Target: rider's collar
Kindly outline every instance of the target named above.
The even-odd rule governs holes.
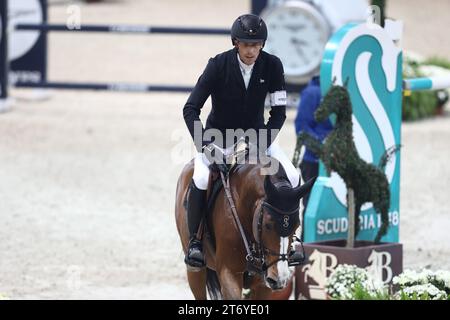
[[[239,54],[240,53],[237,53],[237,57],[241,70],[242,71],[247,74],[247,73],[251,72],[255,63],[254,63],[250,65],[248,65],[241,61]]]

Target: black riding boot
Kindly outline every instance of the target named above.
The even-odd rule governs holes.
[[[205,266],[205,262],[204,255],[202,249],[202,244],[201,240],[197,239],[196,232],[197,234],[199,226],[204,215],[206,199],[206,190],[198,189],[192,180],[190,188],[188,199],[187,210],[188,226],[190,237],[189,245],[185,259],[186,264],[191,271],[199,270]]]

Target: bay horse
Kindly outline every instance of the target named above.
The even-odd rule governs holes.
[[[273,290],[281,290],[287,286],[293,271],[289,268],[290,258],[300,253],[292,249],[293,238],[299,225],[299,200],[313,187],[314,179],[293,189],[280,164],[278,174],[270,176],[261,174],[262,165],[245,163],[234,166],[227,177],[228,193],[225,186],[219,190],[215,201],[204,219],[205,231],[202,241],[206,260],[206,267],[196,272],[187,269],[187,276],[190,287],[195,299],[207,299],[207,291],[211,299],[269,299]],[[188,246],[189,238],[187,223],[186,200],[193,173],[194,163],[192,159],[183,169],[177,182],[175,213],[177,228],[185,255]],[[238,223],[233,215],[237,215]],[[229,204],[234,204],[234,208]]]

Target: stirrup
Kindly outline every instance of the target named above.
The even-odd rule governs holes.
[[[202,269],[206,266],[204,255],[202,251],[202,245],[201,241],[194,237],[190,240],[188,247],[187,253],[184,261],[187,267],[188,271],[196,272],[201,270]]]
[[[297,266],[304,264],[306,256],[305,255],[303,252],[300,252],[295,250],[291,250],[288,257],[288,267]]]
[[[307,261],[306,256],[305,250],[303,246],[303,242],[296,236],[295,235],[293,239],[294,243],[299,243],[301,247],[301,251],[297,251],[296,249],[292,248],[289,253],[288,256],[288,265],[289,267],[303,265]]]

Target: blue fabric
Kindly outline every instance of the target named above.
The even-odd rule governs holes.
[[[323,141],[330,131],[333,129],[331,121],[328,119],[319,123],[314,119],[314,113],[320,104],[322,98],[320,88],[320,81],[318,76],[311,79],[306,88],[302,91],[295,121],[295,127],[296,133],[305,132],[318,140]],[[302,161],[314,162],[318,162],[318,157],[307,148]]]

